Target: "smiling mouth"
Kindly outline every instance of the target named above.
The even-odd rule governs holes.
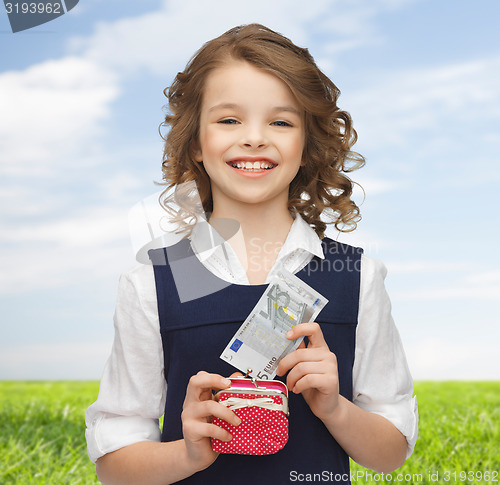
[[[256,172],[270,170],[277,166],[275,163],[267,161],[236,161],[232,162],[227,162],[230,166],[236,169],[245,171]]]

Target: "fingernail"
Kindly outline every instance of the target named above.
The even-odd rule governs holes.
[[[290,339],[292,337],[293,333],[291,330],[286,333],[286,337]]]
[[[235,426],[239,426],[241,424],[241,420],[240,418],[236,418],[235,421]]]
[[[224,379],[223,381],[223,385],[226,387],[230,387],[231,383],[231,380],[229,379]]]

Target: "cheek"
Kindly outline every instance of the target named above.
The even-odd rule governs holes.
[[[290,160],[295,160],[293,161],[301,163],[305,145],[304,144],[304,138],[301,136],[295,136],[287,145],[287,154]]]
[[[227,138],[216,130],[208,130],[204,133],[204,137],[200,136],[200,140],[203,154],[205,158],[210,157],[218,156],[222,155],[227,148],[228,143]]]

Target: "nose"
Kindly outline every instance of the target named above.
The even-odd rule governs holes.
[[[268,142],[266,133],[264,127],[255,125],[246,126],[241,139],[241,145],[247,148],[259,148],[267,146]]]

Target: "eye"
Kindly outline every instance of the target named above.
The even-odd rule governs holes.
[[[217,122],[221,124],[226,124],[230,125],[237,124],[238,122],[237,120],[230,118],[228,119],[224,119]]]
[[[293,125],[288,122],[281,120],[270,123],[275,126],[284,127],[290,127]]]

